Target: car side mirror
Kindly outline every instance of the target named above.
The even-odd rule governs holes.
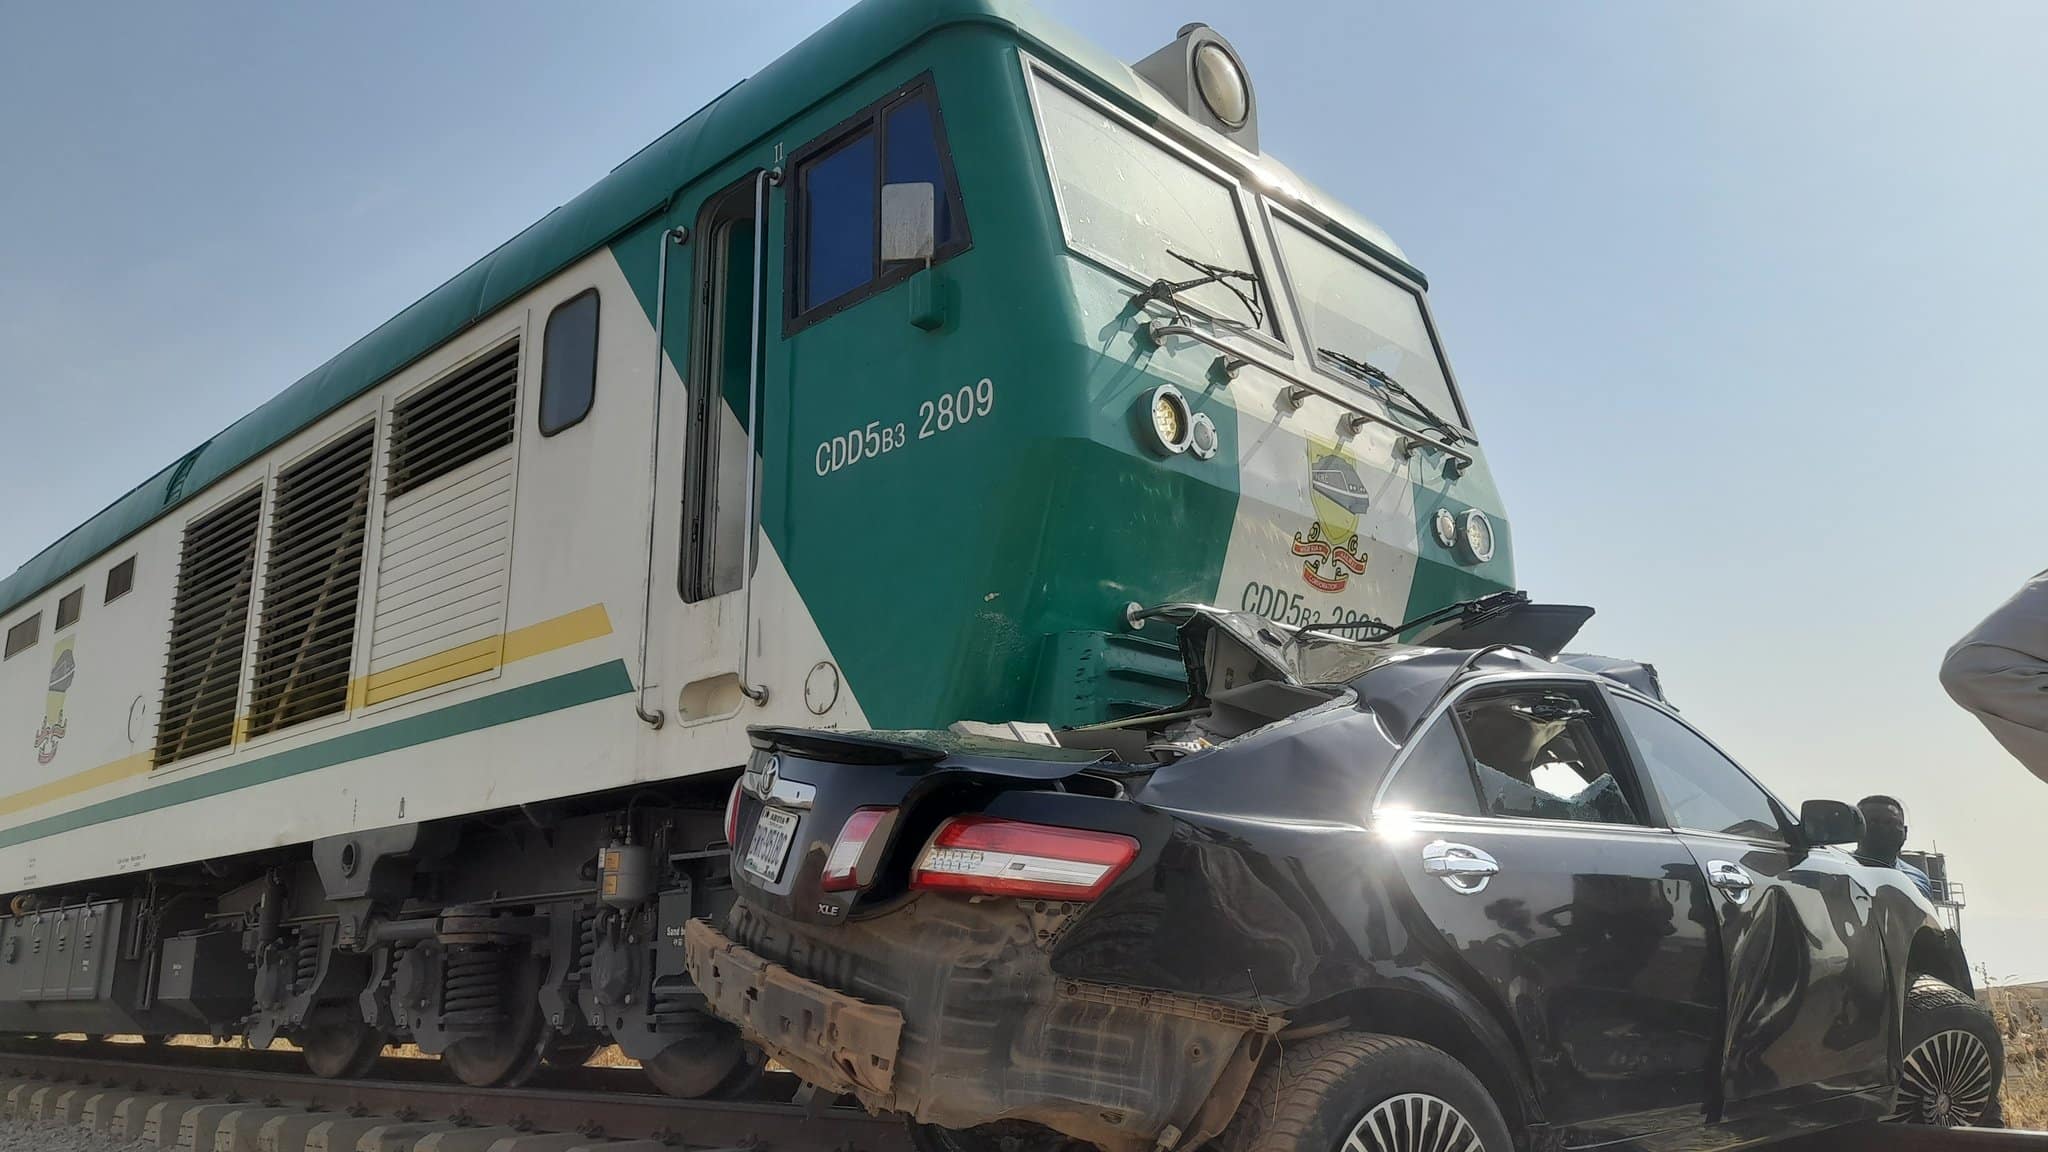
[[[936,187],[929,182],[884,184],[881,189],[881,255],[884,263],[904,261],[930,262],[936,252]]]
[[[1809,845],[1826,845],[1854,843],[1861,840],[1864,833],[1864,822],[1861,812],[1854,806],[1835,800],[1816,799],[1803,802],[1800,812],[1800,830],[1803,838]]]

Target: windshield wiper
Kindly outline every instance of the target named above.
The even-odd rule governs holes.
[[[1132,307],[1137,310],[1152,300],[1161,300],[1173,306],[1178,319],[1184,310],[1177,293],[1212,284],[1219,284],[1235,296],[1250,316],[1249,328],[1264,328],[1264,309],[1257,299],[1264,291],[1263,281],[1256,273],[1201,261],[1167,247],[1167,254],[1199,271],[1201,275],[1182,281],[1171,281],[1161,278],[1132,298]],[[1231,281],[1247,282],[1254,287],[1250,294]]]
[[[1328,348],[1318,346],[1316,352],[1341,368],[1373,385],[1401,398],[1453,446],[1465,440],[1454,426],[1433,411],[1409,390],[1384,371],[1365,361]]]

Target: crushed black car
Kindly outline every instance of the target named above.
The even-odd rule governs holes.
[[[1177,623],[1193,695],[1185,706],[1074,731],[996,724],[906,734],[764,728],[727,813],[738,900],[721,920],[690,922],[687,965],[714,1011],[811,1084],[907,1116],[923,1148],[1055,1149],[1077,1139],[1113,1152],[1381,1149],[1717,1148],[1874,1118],[1994,1125],[2002,1057],[1998,1032],[1974,1000],[1961,945],[1909,879],[1834,847],[1857,839],[1861,816],[1839,801],[1784,805],[1670,707],[1648,665],[1558,654],[1590,612],[1507,596],[1465,607],[1409,639],[1358,640],[1191,605],[1145,614]]]

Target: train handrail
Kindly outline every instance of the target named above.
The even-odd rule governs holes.
[[[1365,408],[1334,390],[1310,380],[1287,376],[1288,382],[1280,396],[1291,410],[1297,410],[1307,395],[1318,395],[1344,410],[1343,431],[1348,435],[1355,434],[1368,424],[1383,426],[1397,433],[1396,450],[1405,460],[1421,448],[1450,457],[1450,475],[1455,478],[1476,462],[1473,455],[1417,429]],[[1140,322],[1136,327],[1140,341],[1155,349],[1163,348],[1168,337],[1187,338],[1218,352],[1217,364],[1227,379],[1234,379],[1239,369],[1256,361],[1210,333],[1184,323],[1165,323],[1154,320]]]

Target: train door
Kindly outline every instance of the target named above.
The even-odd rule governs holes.
[[[748,587],[759,566],[761,398],[751,387],[761,364],[755,339],[770,339],[765,302],[759,300],[762,272],[774,258],[774,229],[757,238],[757,179],[751,175],[705,200],[693,215],[672,222],[688,228],[686,245],[671,240],[665,306],[671,327],[664,342],[672,355],[687,350],[676,364],[679,378],[668,383],[681,418],[665,427],[660,466],[678,479],[661,487],[679,497],[658,507],[657,516],[676,518],[674,583],[654,590],[660,691],[651,701],[686,726],[730,717],[760,695],[766,672],[747,649],[759,649],[760,607]],[[687,337],[673,329],[687,323]]]

